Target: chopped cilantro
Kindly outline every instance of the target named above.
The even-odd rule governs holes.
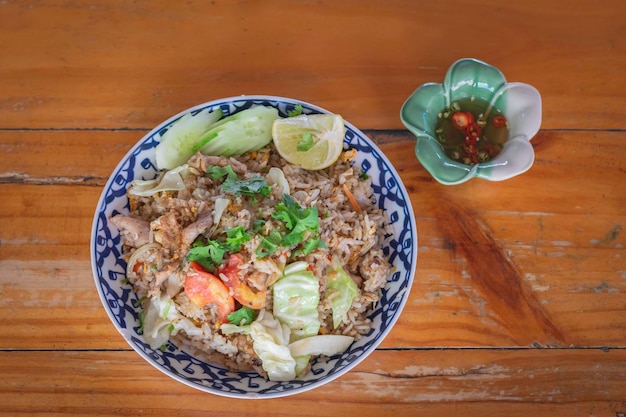
[[[259,235],[261,242],[257,248],[255,252],[258,258],[262,258],[270,255],[274,253],[279,249],[282,238],[281,234],[276,229],[267,236]]]
[[[318,210],[316,206],[309,208],[302,208],[293,198],[285,193],[281,202],[276,205],[274,214],[272,212],[272,217],[283,222],[288,232],[281,240],[281,245],[286,246],[290,246],[298,244],[302,242],[307,238],[307,234],[317,235],[319,228]]]
[[[246,306],[242,306],[241,308],[231,313],[227,316],[228,321],[232,324],[239,326],[248,325],[252,323],[256,317],[257,311]]]
[[[191,248],[188,253],[187,258],[190,261],[197,261],[201,266],[209,271],[213,271],[216,266],[220,264],[226,251],[224,247],[219,242],[215,241],[209,240],[206,245],[200,243]]]
[[[252,197],[254,197],[259,194],[265,197],[269,197],[271,189],[264,178],[260,176],[255,176],[246,180],[242,180],[234,179],[230,176],[222,183],[221,187],[222,191],[231,193],[237,196],[246,195]]]
[[[226,250],[233,252],[239,252],[243,244],[247,242],[251,239],[250,235],[248,234],[242,226],[236,226],[225,231],[226,235],[225,246]]]
[[[259,219],[254,220],[253,225],[253,230],[256,232],[260,232],[264,227],[266,223],[267,222],[263,219],[259,218]]]
[[[230,177],[237,177],[236,173],[235,173],[230,165],[223,166],[225,167],[217,166],[209,166],[207,169],[207,174],[210,178],[215,179],[219,179],[225,176]]]
[[[305,152],[311,149],[314,145],[313,136],[309,133],[303,133],[301,138],[298,142],[296,148],[298,152]]]
[[[207,168],[207,174],[211,179],[216,179],[227,177],[221,185],[221,190],[238,196],[244,195],[255,198],[258,194],[267,197],[270,195],[271,189],[264,177],[258,175],[251,178],[240,180],[229,164],[223,167],[217,166],[211,166]]]
[[[326,248],[327,246],[323,240],[321,238],[317,237],[318,238],[314,238],[307,240],[303,247],[303,254],[305,255],[309,254],[314,250],[318,248]]]
[[[316,206],[308,208],[301,207],[295,199],[286,193],[280,202],[275,206],[271,216],[284,226],[272,231],[267,237],[261,233],[267,221],[260,217],[253,222],[252,230],[259,235],[260,242],[255,252],[257,257],[261,258],[271,255],[283,247],[290,247],[301,245],[294,253],[307,255],[317,248],[323,248],[327,246],[318,235],[319,231],[319,223],[318,210]],[[196,261],[206,269],[213,272],[221,263],[227,251],[237,253],[242,250],[243,244],[251,240],[251,235],[241,225],[222,232],[225,236],[220,237],[216,240],[207,240],[206,243],[196,242],[189,251],[187,259],[191,261]],[[262,214],[261,208],[258,216]]]
[[[310,238],[305,241],[300,249],[295,250],[291,255],[292,258],[303,255],[307,255],[311,253],[318,248],[327,248],[327,246],[323,240],[318,237]]]
[[[288,114],[289,117],[293,117],[298,116],[303,114],[303,109],[302,105],[298,104],[296,104],[293,109],[294,110],[289,111]]]
[[[218,240],[208,240],[205,245],[201,242],[196,242],[189,251],[187,257],[188,261],[195,261],[209,271],[213,271],[216,266],[220,265],[226,252],[239,252],[243,244],[249,241],[251,237],[242,226],[237,226],[225,231],[225,238]]]

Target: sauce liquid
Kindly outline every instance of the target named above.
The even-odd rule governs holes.
[[[487,101],[473,97],[453,102],[450,107],[442,110],[439,114],[435,129],[437,139],[447,156],[453,160],[470,165],[489,161],[500,153],[504,144],[508,140],[509,134],[508,122],[500,110],[492,107],[488,115],[485,115],[488,105]]]

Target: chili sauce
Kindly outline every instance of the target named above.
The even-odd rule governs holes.
[[[502,149],[509,136],[509,128],[507,120],[500,110],[493,107],[487,112],[489,105],[487,101],[473,97],[453,102],[450,106],[439,113],[435,129],[437,139],[447,156],[453,160],[469,165],[486,162],[498,155]]]

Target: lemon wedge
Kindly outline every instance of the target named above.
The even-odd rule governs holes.
[[[317,114],[313,115],[302,115],[294,117],[275,119],[272,128],[273,141],[279,154],[287,161],[308,170],[320,170],[333,164],[342,153],[345,130],[344,121],[341,115],[329,114]]]

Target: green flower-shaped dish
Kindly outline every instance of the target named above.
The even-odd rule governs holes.
[[[530,141],[540,128],[542,111],[541,96],[535,88],[527,84],[507,81],[501,71],[490,65],[474,59],[461,59],[453,64],[448,70],[443,83],[428,83],[421,86],[407,99],[401,110],[401,119],[404,124],[417,138],[415,152],[419,161],[438,182],[448,185],[460,184],[474,177],[495,181],[505,180],[527,171],[534,163],[534,151]],[[489,161],[475,164],[463,164],[448,157],[436,138],[435,127],[439,114],[454,102],[473,97],[488,102],[487,114],[494,108],[500,110],[508,122],[509,136],[500,153]]]

